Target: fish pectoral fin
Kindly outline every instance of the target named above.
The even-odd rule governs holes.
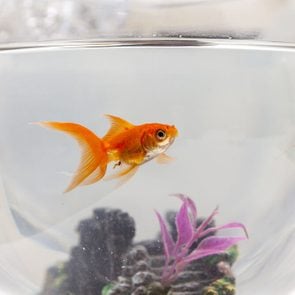
[[[173,162],[175,159],[172,157],[171,157],[164,153],[161,154],[155,158],[155,161],[159,164],[167,164]]]
[[[112,115],[107,115],[109,114],[105,115],[110,121],[111,123],[111,127],[103,138],[105,140],[107,140],[120,133],[130,129],[134,127],[134,125],[123,119]]]

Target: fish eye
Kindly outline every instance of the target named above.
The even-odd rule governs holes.
[[[160,129],[158,131],[157,129],[156,136],[159,140],[164,140],[166,137],[166,132],[164,130]]]

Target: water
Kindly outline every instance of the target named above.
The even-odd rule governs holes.
[[[217,204],[220,208],[217,224],[234,220],[244,222],[251,238],[240,245],[240,256],[234,270],[237,280],[238,294],[294,294],[295,252],[294,210],[295,206],[295,153],[292,149],[295,143],[295,50],[275,44],[235,43],[199,43],[185,40],[173,46],[173,41],[132,45],[138,46],[110,46],[106,43],[72,46],[0,51],[0,103],[0,143],[1,201],[0,212],[2,223],[0,234],[0,286],[3,294],[35,294],[42,288],[47,268],[67,259],[71,247],[78,243],[76,228],[80,220],[90,217],[94,208],[105,207],[118,208],[127,212],[136,219],[136,240],[152,238],[158,229],[153,209],[161,211],[178,208],[179,202],[168,195],[174,192],[185,192],[194,199],[202,216],[207,216]],[[75,170],[79,157],[79,150],[71,138],[28,123],[47,120],[80,122],[101,136],[106,132],[109,124],[103,114],[111,113],[137,124],[153,121],[177,125],[180,135],[167,152],[177,160],[168,165],[158,165],[153,161],[142,166],[139,171],[127,184],[116,189],[111,181],[98,183],[88,187],[79,188],[68,194],[62,193],[70,181],[70,173]]]

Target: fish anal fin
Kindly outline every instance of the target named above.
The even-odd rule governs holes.
[[[159,155],[155,158],[155,161],[159,164],[167,164],[173,162],[175,159],[171,157],[164,153],[163,153]]]
[[[110,175],[104,178],[104,180],[108,180],[119,179],[119,181],[117,185],[115,186],[118,187],[120,186],[129,180],[137,171],[139,167],[139,165],[128,165],[128,166],[117,173]]]
[[[130,170],[128,170],[130,171],[119,178],[119,182],[116,184],[116,188],[117,188],[124,184],[128,181],[134,176],[137,171],[139,167],[137,164],[136,166],[135,166]]]
[[[133,128],[134,126],[134,125],[123,119],[112,115],[106,114],[108,115],[104,115],[110,120],[111,124],[111,127],[103,138],[105,140],[107,140],[118,134]]]

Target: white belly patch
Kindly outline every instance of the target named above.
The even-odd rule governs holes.
[[[156,148],[155,148],[152,150],[147,151],[147,152],[144,158],[144,162],[145,162],[149,161],[153,159],[162,153],[166,151],[169,146],[169,144],[164,145],[166,146],[162,145],[164,146],[159,146]]]

